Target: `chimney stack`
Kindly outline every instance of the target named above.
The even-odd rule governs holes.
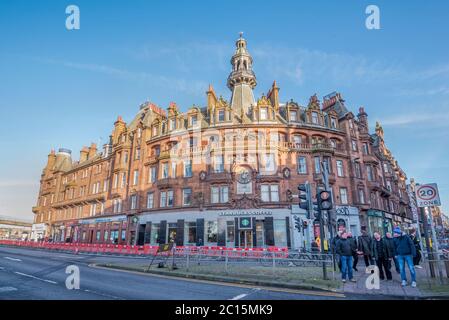
[[[88,159],[91,159],[96,155],[97,151],[97,147],[95,143],[91,143],[91,146],[89,148],[88,155]]]
[[[84,146],[83,147],[80,152],[80,158],[79,162],[81,163],[87,160],[88,159],[89,149],[88,147]]]

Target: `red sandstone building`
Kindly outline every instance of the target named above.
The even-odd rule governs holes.
[[[367,115],[362,107],[356,116],[348,110],[340,93],[328,94],[321,103],[314,94],[306,107],[292,101],[281,102],[276,81],[265,95],[256,100],[252,94],[256,83],[252,58],[247,49],[246,40],[241,37],[236,41],[236,50],[231,60],[232,68],[227,83],[232,93],[229,101],[217,96],[211,85],[207,92],[207,104],[203,107],[194,106],[182,113],[174,102],[166,111],[151,103],[143,103],[135,118],[127,124],[118,116],[108,143],[100,153],[95,144],[81,149],[79,161],[73,161],[70,150],[63,149],[49,154],[47,164],[43,171],[37,205],[33,209],[36,225],[44,226],[46,238],[55,241],[132,244],[163,243],[173,240],[178,245],[213,245],[239,247],[287,246],[293,248],[308,247],[319,232],[313,220],[309,220],[292,195],[297,193],[297,185],[308,181],[315,187],[323,184],[319,163],[324,162],[330,170],[329,180],[337,213],[337,224],[357,235],[362,227],[384,233],[394,225],[411,223],[406,186],[406,176],[385,145],[382,127],[376,123],[375,133],[370,135]],[[293,219],[300,219],[303,228],[295,229]]]

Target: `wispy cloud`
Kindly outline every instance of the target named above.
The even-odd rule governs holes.
[[[80,63],[69,61],[65,61],[50,59],[34,58],[41,63],[47,63],[59,65],[69,68],[104,74],[113,76],[130,81],[137,81],[146,83],[152,86],[161,86],[175,89],[173,90],[196,96],[202,95],[208,83],[202,81],[164,76],[159,75],[146,72],[138,72],[100,64],[92,64]]]
[[[0,188],[20,187],[34,187],[39,186],[39,182],[34,181],[20,180],[7,180],[5,181],[0,181]]]
[[[449,113],[427,113],[423,112],[421,113],[417,113],[394,115],[388,116],[382,119],[378,119],[383,126],[403,126],[423,124],[432,124],[433,126],[438,125],[448,125],[449,117]]]

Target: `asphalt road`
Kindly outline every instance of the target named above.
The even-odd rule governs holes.
[[[84,255],[29,249],[5,247],[0,246],[0,300],[10,299],[15,300],[49,299],[64,300],[134,300],[138,299],[161,300],[257,300],[262,299],[266,300],[321,299],[357,299],[361,297],[336,295],[322,292],[259,288],[255,286],[232,284],[226,284],[197,280],[188,280],[97,268],[91,265],[97,263],[120,262],[143,258]],[[72,265],[78,266],[80,273],[80,288],[69,290],[66,286],[66,279],[70,275],[66,273],[66,268]]]

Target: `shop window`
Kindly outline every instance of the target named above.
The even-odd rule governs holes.
[[[286,227],[286,223],[285,219],[275,219],[273,220],[274,234],[274,241],[276,246],[279,247],[287,247],[287,238]]]
[[[152,223],[151,227],[151,231],[150,244],[154,245],[158,243],[158,241],[160,230],[160,224],[158,223]]]
[[[168,242],[175,242],[176,238],[177,230],[177,223],[168,223]]]
[[[193,245],[196,244],[196,222],[186,222],[184,228],[184,243],[187,244]]]
[[[226,238],[227,246],[229,247],[233,247],[235,244],[235,222],[233,221],[227,221],[227,231]]]
[[[206,239],[208,243],[216,243],[217,241],[217,236],[218,230],[217,221],[207,221],[206,226]]]

